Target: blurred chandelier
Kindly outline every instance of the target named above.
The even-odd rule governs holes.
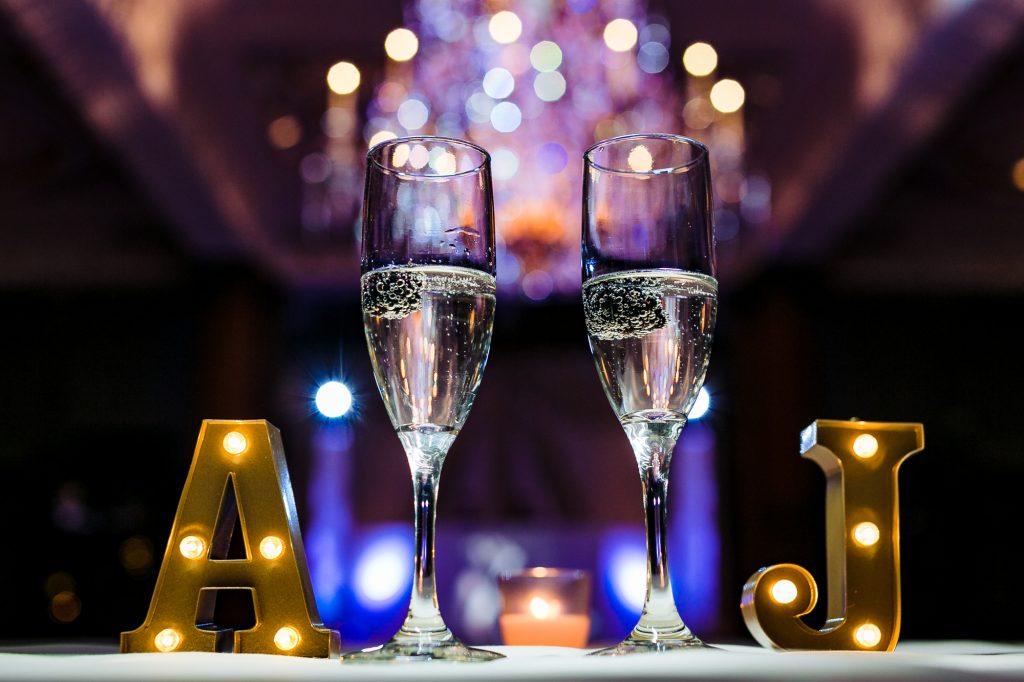
[[[735,79],[717,79],[718,56],[712,46],[701,42],[673,52],[667,20],[648,13],[643,0],[513,0],[485,3],[475,0],[416,0],[406,7],[406,25],[389,33],[384,45],[388,60],[381,82],[374,84],[359,139],[357,100],[360,76],[357,66],[341,61],[328,72],[329,100],[323,122],[328,141],[323,155],[309,155],[303,162],[304,195],[303,226],[312,231],[351,226],[359,206],[363,156],[366,145],[405,135],[437,135],[468,139],[486,148],[492,155],[497,231],[498,285],[505,291],[517,291],[532,301],[579,291],[580,169],[582,152],[597,140],[633,132],[676,132],[704,141],[712,150],[718,241],[729,242],[770,219],[770,186],[765,178],[744,172],[744,89]],[[415,168],[437,161],[414,147],[404,151]],[[686,86],[677,85],[668,67],[675,57],[685,68]]]

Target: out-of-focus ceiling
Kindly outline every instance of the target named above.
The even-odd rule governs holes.
[[[402,22],[401,4],[326,0],[195,0],[66,0],[56,3],[0,0],[13,31],[53,76],[101,146],[106,147],[174,235],[175,247],[149,249],[136,268],[114,269],[128,281],[176,265],[161,253],[182,250],[192,258],[251,261],[293,287],[352,288],[358,263],[351,237],[315,243],[301,237],[298,161],[309,148],[275,149],[268,143],[266,125],[286,112],[315,123],[324,107],[323,73],[338,58],[358,63],[366,82],[374,82],[384,67],[383,37]],[[911,160],[943,153],[935,145],[951,145],[949,126],[983,125],[987,132],[975,134],[967,151],[1006,171],[990,177],[1013,191],[1009,175],[1024,116],[1018,65],[1024,13],[1021,0],[873,0],[846,4],[823,0],[782,0],[770,3],[731,0],[709,3],[690,1],[651,3],[671,22],[673,54],[694,40],[708,40],[718,48],[725,73],[748,84],[749,167],[768,173],[773,185],[773,225],[723,251],[723,281],[739,282],[775,262],[818,262],[855,238],[848,234],[899,187],[909,188],[901,210],[913,215],[915,203],[935,200],[901,179]],[[82,251],[66,247],[53,213],[30,230],[17,201],[62,201],[41,188],[32,198],[9,197],[1,240],[22,246],[0,254],[0,263],[39,244],[35,230],[49,230],[55,260],[37,257],[30,268],[20,256],[18,281],[90,278],[89,264],[73,265]],[[1010,200],[973,206],[968,213],[981,224],[1004,226],[1020,205]],[[871,268],[893,273],[891,259],[869,257],[861,249],[848,281],[872,280]],[[986,231],[1000,253],[1024,250],[1024,229]],[[955,233],[966,218],[955,206],[928,215],[942,233]],[[3,106],[23,118],[44,117],[40,102],[18,101]],[[95,194],[96,226],[107,224],[102,213],[128,210]],[[976,113],[970,103],[982,92],[995,103]],[[0,146],[32,146],[32,140],[12,140],[0,129]]]

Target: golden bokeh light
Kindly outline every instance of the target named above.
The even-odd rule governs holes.
[[[878,626],[871,623],[866,623],[861,625],[856,629],[854,637],[857,644],[863,648],[872,648],[878,645],[881,641],[881,632]]]
[[[520,36],[522,32],[522,23],[519,17],[514,13],[510,11],[500,11],[493,15],[490,20],[488,25],[488,29],[491,36],[496,42],[503,44],[509,44],[515,42]]]
[[[243,434],[237,431],[230,431],[223,439],[222,444],[225,451],[233,455],[240,455],[247,449],[248,445],[247,440]]]
[[[181,645],[182,639],[181,634],[177,631],[171,628],[167,628],[160,631],[154,639],[154,645],[156,649],[162,652],[170,652],[175,650]]]
[[[388,130],[383,130],[374,134],[370,139],[368,143],[368,147],[371,148],[380,143],[388,140],[395,139],[398,135]]]
[[[277,630],[274,636],[274,643],[277,648],[282,651],[290,651],[296,648],[300,641],[300,637],[297,631],[293,627],[285,626]]]
[[[1024,158],[1021,158],[1014,164],[1011,175],[1014,186],[1020,191],[1024,192]]]
[[[709,75],[716,69],[718,62],[718,56],[716,51],[710,44],[703,42],[697,42],[690,45],[683,53],[683,64],[686,71],[692,75],[701,77]]]
[[[354,64],[345,61],[341,61],[333,65],[329,70],[327,74],[327,83],[330,89],[337,94],[342,95],[352,94],[359,86],[361,78],[360,72]]]
[[[542,597],[536,596],[530,600],[528,608],[531,616],[537,619],[544,619],[552,616],[552,605]]]
[[[879,445],[877,440],[872,434],[860,434],[853,442],[852,449],[855,455],[860,458],[865,459],[871,458],[877,453]]]
[[[419,44],[418,38],[414,32],[405,28],[399,28],[390,32],[385,39],[385,50],[388,57],[397,62],[404,62],[413,58],[416,54],[418,50]]]
[[[880,540],[880,531],[877,525],[871,522],[863,522],[856,525],[853,530],[852,535],[855,543],[863,547],[867,547],[875,545]]]
[[[286,115],[277,118],[268,125],[267,130],[268,139],[273,147],[283,150],[293,147],[300,141],[302,133],[301,127],[297,119],[291,115]]]
[[[638,31],[636,27],[629,19],[619,18],[611,21],[607,24],[604,30],[603,36],[606,46],[610,49],[616,52],[624,52],[629,50],[636,45],[638,38]]]
[[[788,604],[793,602],[798,596],[798,589],[793,581],[786,579],[781,579],[773,584],[770,591],[773,600],[780,604]]]
[[[78,596],[72,591],[62,591],[52,597],[50,604],[50,613],[54,620],[63,624],[70,623],[77,619],[81,613],[81,602]]]
[[[278,558],[283,554],[284,548],[282,540],[276,536],[266,536],[260,541],[259,550],[262,556],[269,560],[274,560]]]
[[[721,113],[732,113],[739,110],[743,106],[745,99],[745,92],[741,84],[735,80],[731,79],[722,79],[712,86],[709,96],[712,106]]]

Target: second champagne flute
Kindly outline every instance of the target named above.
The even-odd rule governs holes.
[[[375,378],[390,418],[408,458],[412,476],[415,510],[415,549],[413,587],[408,615],[399,631],[384,645],[342,656],[343,662],[420,660],[487,661],[502,655],[468,647],[458,641],[442,619],[436,595],[434,568],[434,529],[438,484],[442,465],[472,406],[489,353],[495,304],[495,263],[492,189],[488,154],[481,148],[464,141],[433,137],[395,138],[369,150],[363,210],[361,300],[366,337]]]
[[[624,643],[595,653],[609,655],[704,647],[679,616],[672,594],[667,555],[667,499],[669,468],[673,451],[705,376],[709,360],[717,306],[717,286],[710,200],[711,190],[707,148],[691,139],[670,135],[631,135],[602,141],[586,152],[584,159],[583,302],[589,342],[604,390],[632,445],[641,478],[645,513],[647,552],[647,591],[641,618]]]

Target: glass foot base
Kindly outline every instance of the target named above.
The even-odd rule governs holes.
[[[707,645],[687,630],[685,635],[681,637],[654,639],[636,638],[631,636],[618,645],[601,649],[590,653],[589,656],[618,656],[641,653],[660,653],[672,651],[693,650],[710,650],[714,648]]]
[[[396,663],[426,661],[483,662],[504,658],[502,654],[467,646],[456,640],[446,641],[408,642],[392,641],[380,646],[343,654],[340,660],[344,663],[358,663],[391,662]]]

